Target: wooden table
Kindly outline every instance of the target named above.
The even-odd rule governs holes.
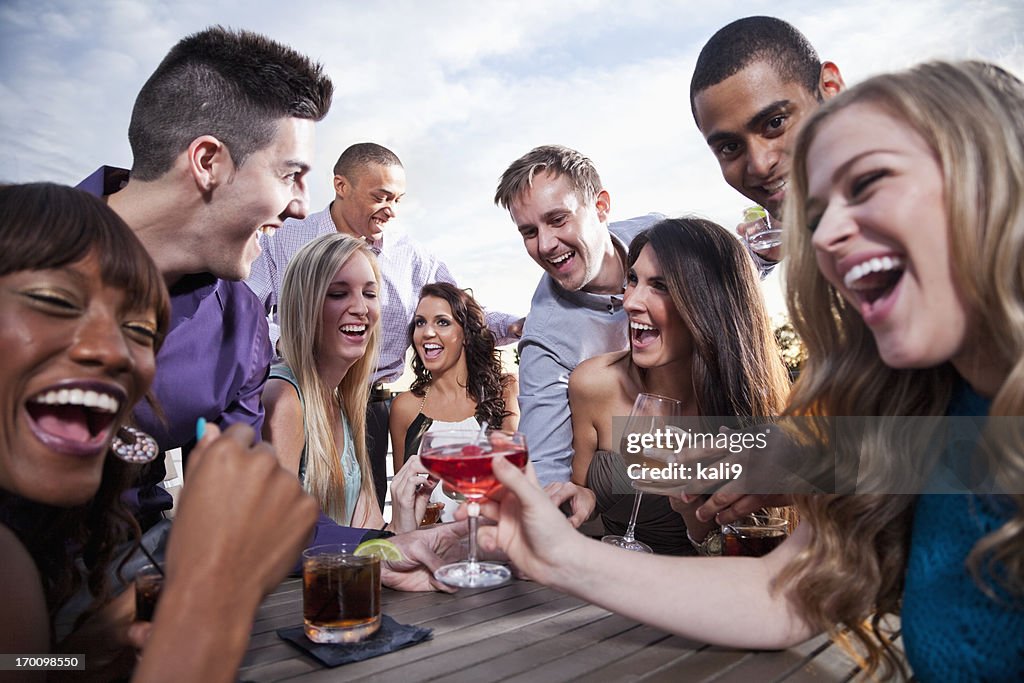
[[[752,652],[714,647],[673,636],[531,582],[517,581],[491,589],[460,590],[457,594],[404,593],[383,589],[383,611],[400,622],[432,627],[433,639],[383,656],[330,669],[275,635],[276,629],[302,624],[300,579],[289,579],[262,602],[238,679],[245,681],[343,681],[366,680],[395,681],[492,681],[503,680],[536,682],[577,680],[622,681],[841,681],[849,679],[857,669],[850,657],[821,636],[788,651]]]

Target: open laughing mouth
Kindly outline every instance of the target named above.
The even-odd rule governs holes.
[[[31,430],[44,444],[58,451],[75,455],[95,455],[102,452],[111,437],[116,416],[125,399],[124,393],[116,388],[89,382],[75,382],[63,384],[41,392],[27,401],[25,405]]]
[[[844,285],[854,298],[861,311],[862,316],[867,320],[888,301],[900,282],[905,272],[905,261],[896,255],[870,258],[855,265],[843,276]]]
[[[630,321],[630,334],[633,347],[637,349],[641,349],[646,347],[660,337],[660,330],[648,324]]]
[[[556,271],[562,271],[566,270],[572,259],[575,257],[576,253],[574,250],[570,250],[556,257],[545,259]]]
[[[355,340],[361,340],[365,338],[368,328],[367,324],[346,324],[348,325],[343,325],[339,328],[341,333],[346,337]]]
[[[423,354],[424,360],[432,360],[438,358],[441,354],[444,348],[442,345],[428,342],[423,344]]]
[[[787,185],[787,180],[783,178],[762,186],[762,190],[769,195],[773,195],[780,192],[784,191]]]

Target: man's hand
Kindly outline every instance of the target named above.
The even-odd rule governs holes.
[[[596,506],[596,494],[588,488],[580,486],[572,482],[552,482],[545,487],[545,491],[556,506],[560,506],[567,501],[571,501],[572,515],[567,518],[575,529],[592,517]]]
[[[521,338],[522,336],[526,318],[525,317],[519,319],[513,323],[508,326],[508,331],[509,335],[517,338]]]
[[[696,516],[699,521],[707,523],[714,522],[720,525],[728,524],[736,521],[765,507],[779,507],[791,505],[793,501],[791,496],[778,494],[774,495],[755,495],[729,492],[724,486],[696,509]],[[680,497],[683,503],[691,504],[696,502],[697,497],[684,495]]]
[[[393,589],[407,591],[424,591],[435,590],[454,593],[454,589],[436,580],[433,575],[434,571],[442,565],[464,559],[462,540],[468,534],[468,525],[464,522],[438,525],[394,536],[390,539],[402,552],[405,558],[401,561],[390,561],[382,563],[382,584]]]
[[[745,244],[749,245],[748,236],[764,229],[764,223],[762,218],[754,221],[744,222],[737,225],[736,231],[741,237]],[[782,249],[780,245],[766,249],[751,249],[755,253],[766,261],[776,263],[782,260]]]

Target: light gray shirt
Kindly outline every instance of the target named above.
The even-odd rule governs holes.
[[[580,362],[597,355],[625,349],[628,345],[627,317],[622,307],[622,294],[600,295],[581,291],[571,292],[563,289],[545,272],[535,291],[520,344],[520,386],[519,403],[521,410],[519,430],[525,434],[530,455],[542,484],[570,479],[573,452],[571,417],[567,392],[569,375]],[[636,234],[666,217],[652,212],[648,215],[609,224],[609,230],[616,245],[626,250]]]

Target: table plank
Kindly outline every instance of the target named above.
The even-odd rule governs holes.
[[[518,683],[541,681],[709,681],[735,683],[750,681],[847,681],[857,669],[851,659],[823,635],[783,652],[755,652],[716,647],[680,638],[532,582],[518,581],[490,589],[462,590],[457,593],[401,593],[385,589],[382,595],[383,611],[399,621],[433,628],[433,639],[377,658],[329,669],[277,636],[276,629],[301,623],[301,581],[293,578],[282,583],[260,606],[239,676],[242,681],[442,681],[449,683],[483,680],[502,680]]]
[[[631,655],[638,652],[652,652],[657,643],[672,638],[663,631],[634,623],[633,628],[601,641],[581,648],[573,652],[567,652],[535,669],[523,668],[520,673],[505,679],[510,682],[525,683],[539,680],[552,681],[566,681],[584,678],[589,681],[620,681],[635,673],[636,668],[630,668],[607,676],[606,672]],[[688,646],[680,641],[676,647],[684,648]],[[669,656],[676,656],[675,651]],[[694,648],[700,645],[693,643]]]
[[[652,641],[649,645],[632,653],[620,657],[615,661],[597,670],[588,673],[584,676],[576,677],[570,680],[589,681],[614,681],[637,680],[646,672],[656,670],[673,662],[684,660],[707,646],[703,644],[666,633],[652,627],[641,626],[661,635],[661,639]]]
[[[417,619],[403,618],[399,621],[434,628],[433,639],[391,654],[344,666],[347,680],[401,666],[410,661],[416,661],[466,646],[471,646],[481,640],[576,609],[586,604],[576,599],[558,594],[533,584],[518,583],[473,594],[447,596],[451,608],[447,614],[436,606],[424,610]],[[297,656],[308,657],[280,639],[276,645],[264,649],[263,659],[285,658]],[[318,676],[314,674],[329,674],[331,670],[315,672],[308,680],[329,680],[331,676]],[[243,674],[249,678],[249,670],[243,669]],[[415,675],[411,680],[420,680],[421,676]],[[390,614],[391,610],[385,605],[385,612]],[[262,661],[253,663],[264,665]]]
[[[746,683],[752,679],[777,681],[784,680],[818,656],[828,648],[833,646],[831,641],[826,635],[819,635],[795,647],[781,651],[762,651],[739,663],[714,680],[719,683]]]
[[[438,679],[447,683],[473,683],[480,680],[499,680],[527,671],[532,671],[575,651],[635,628],[635,623],[611,614],[599,607],[588,605],[572,612],[489,640],[482,646],[472,648],[471,656],[462,656],[463,665]]]

